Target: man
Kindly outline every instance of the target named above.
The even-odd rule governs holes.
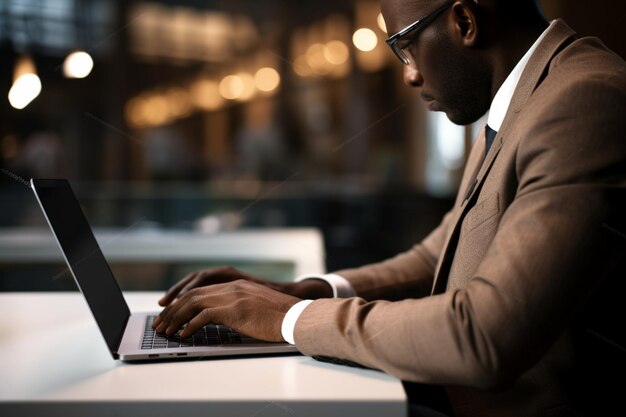
[[[444,111],[455,124],[471,124],[489,110],[488,125],[471,151],[456,202],[437,229],[409,251],[384,262],[286,284],[273,283],[227,268],[191,274],[171,289],[159,303],[166,306],[155,326],[158,331],[172,334],[186,324],[183,337],[209,322],[222,322],[243,333],[266,340],[294,342],[302,353],[340,358],[382,370],[407,381],[445,386],[456,416],[543,416],[600,415],[624,388],[612,390],[606,373],[625,362],[620,306],[611,302],[611,296],[619,295],[624,276],[626,176],[626,64],[595,38],[580,38],[562,21],[546,22],[535,0],[382,0],[382,11],[391,37],[387,41],[404,65],[404,82],[418,89],[431,110]]]

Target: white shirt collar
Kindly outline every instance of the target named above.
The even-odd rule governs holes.
[[[501,86],[497,92],[491,104],[489,112],[487,124],[495,131],[499,131],[507,112],[515,90],[522,74],[530,58],[539,44],[543,39],[548,31],[555,21],[552,21],[550,25],[539,37],[517,64]]]

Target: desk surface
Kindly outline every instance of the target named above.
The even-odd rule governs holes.
[[[77,293],[2,293],[0,297],[0,410],[10,411],[7,415],[49,416],[87,413],[91,415],[142,415],[149,412],[155,416],[176,414],[255,417],[268,416],[314,416],[318,415],[406,416],[405,395],[400,381],[379,372],[321,363],[304,356],[189,360],[177,362],[130,364],[112,359],[83,298]],[[132,311],[153,311],[160,293],[125,293]]]

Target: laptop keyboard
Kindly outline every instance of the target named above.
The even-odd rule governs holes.
[[[211,346],[233,344],[266,343],[240,334],[228,327],[223,325],[217,325],[211,324],[204,327],[188,338],[181,339],[178,333],[168,337],[164,335],[157,334],[152,327],[153,322],[156,316],[148,316],[147,318],[142,341],[141,349],[157,349],[187,347],[202,346]]]

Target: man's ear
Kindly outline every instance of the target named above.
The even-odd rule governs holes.
[[[452,6],[452,14],[455,33],[456,33],[463,46],[470,47],[474,47],[478,41],[478,35],[477,20],[473,9],[464,3],[459,1]]]

